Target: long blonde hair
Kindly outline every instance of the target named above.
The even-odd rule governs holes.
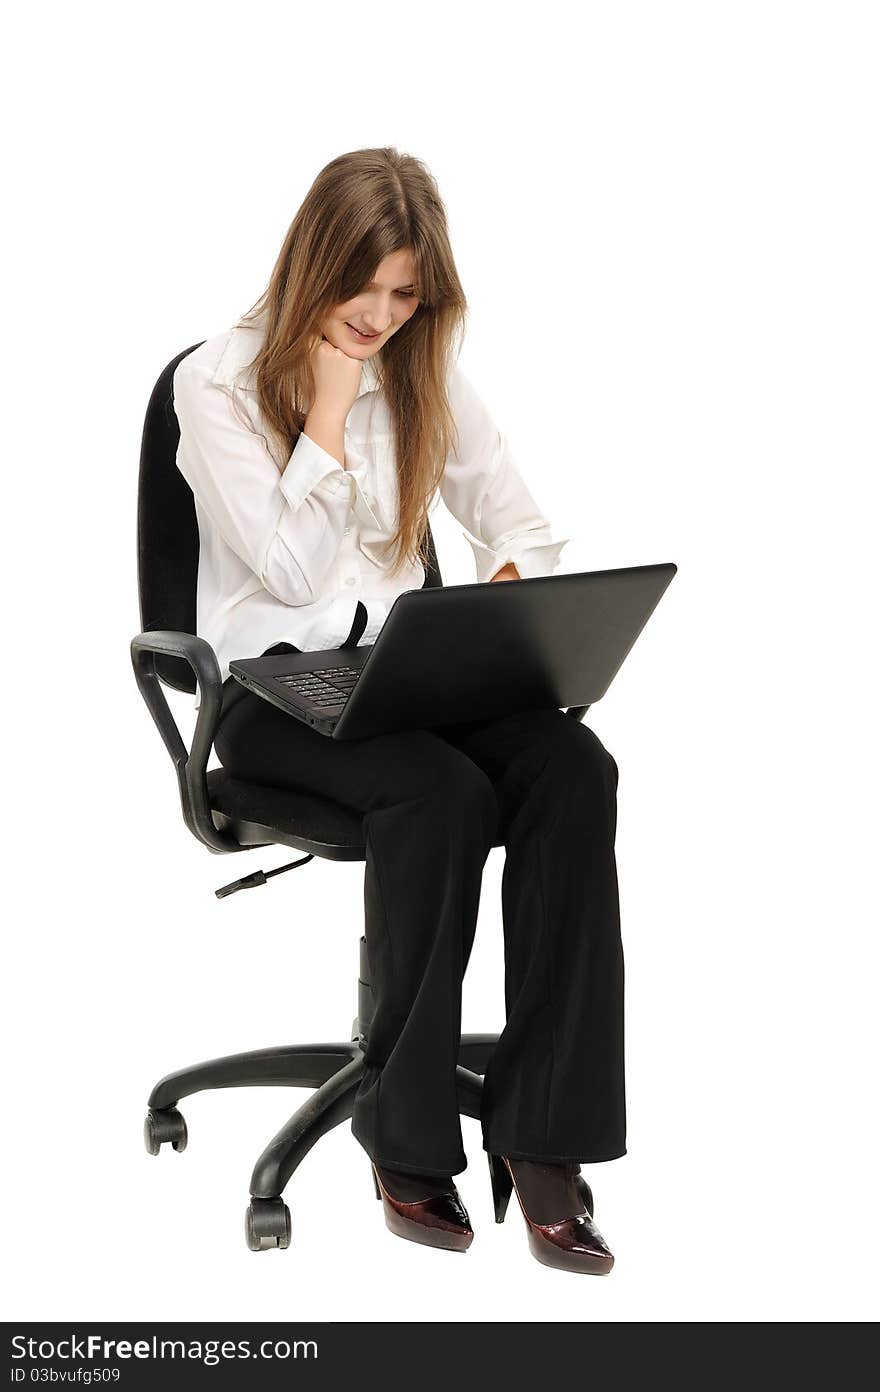
[[[388,547],[393,575],[406,561],[426,563],[427,508],[442,476],[448,454],[458,443],[447,391],[447,377],[464,332],[468,307],[451,252],[445,208],[433,177],[421,161],[390,147],[363,149],[339,155],[319,172],[289,228],[265,292],[240,322],[261,316],[266,335],[253,364],[259,406],[267,425],[288,457],[305,425],[304,407],[314,399],[315,387],[309,348],[325,317],[338,304],[353,298],[368,284],[383,258],[407,248],[413,253],[418,307],[372,360],[393,424],[399,491],[399,526]]]

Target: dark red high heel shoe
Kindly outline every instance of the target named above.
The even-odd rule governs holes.
[[[530,1202],[541,1205],[535,1210],[544,1221],[537,1221],[528,1211],[510,1161],[506,1158],[487,1153],[497,1223],[504,1221],[511,1193],[515,1190],[527,1226],[530,1250],[537,1260],[553,1268],[590,1274],[608,1274],[614,1265],[614,1257],[592,1219],[593,1203],[590,1187],[580,1175],[578,1166],[553,1165],[513,1160],[513,1166],[519,1169],[523,1183],[527,1180],[531,1195]],[[549,1221],[553,1204],[567,1201],[559,1197],[567,1190],[575,1196],[568,1202],[583,1202],[583,1212],[556,1217]]]
[[[453,1180],[449,1177],[447,1189],[444,1182],[420,1181],[420,1177],[381,1170],[373,1163],[372,1168],[376,1197],[382,1200],[386,1225],[395,1235],[420,1244],[447,1250],[466,1251],[471,1244],[474,1236],[469,1217],[463,1205]],[[409,1195],[420,1191],[428,1191],[427,1197],[412,1200]]]

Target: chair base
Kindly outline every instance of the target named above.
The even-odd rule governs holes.
[[[205,1061],[167,1075],[152,1089],[144,1131],[146,1147],[151,1154],[158,1154],[164,1142],[181,1152],[187,1144],[187,1126],[176,1106],[183,1098],[202,1091],[245,1086],[283,1086],[315,1088],[311,1097],[297,1109],[266,1147],[255,1165],[250,1184],[251,1203],[246,1214],[246,1241],[251,1250],[290,1246],[290,1214],[281,1196],[291,1176],[320,1137],[352,1116],[354,1100],[365,1066],[364,1050],[371,1015],[369,982],[362,939],[359,990],[360,1013],[353,1023],[353,1038],[350,1042],[272,1047]],[[462,1035],[457,1072],[458,1105],[462,1114],[479,1119],[483,1077],[497,1040],[496,1034]]]

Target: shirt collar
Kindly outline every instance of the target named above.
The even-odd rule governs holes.
[[[216,385],[230,389],[234,387],[244,391],[256,392],[255,374],[252,370],[252,364],[262,344],[265,334],[263,315],[248,324],[238,322],[229,332],[228,339],[212,378]],[[366,359],[363,364],[358,397],[377,389],[378,371],[372,359]]]

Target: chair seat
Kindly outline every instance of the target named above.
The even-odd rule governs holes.
[[[252,783],[234,779],[223,767],[208,771],[207,779],[211,808],[244,846],[280,842],[332,860],[364,860],[366,851],[362,826],[363,814],[313,792]],[[492,844],[496,847],[504,842],[500,835]]]
[[[208,771],[207,778],[209,797],[212,809],[230,823],[230,829],[241,843],[252,845],[279,842],[334,860],[356,860],[365,858],[365,846],[362,829],[362,814],[313,792],[258,784],[234,779],[223,767]]]

